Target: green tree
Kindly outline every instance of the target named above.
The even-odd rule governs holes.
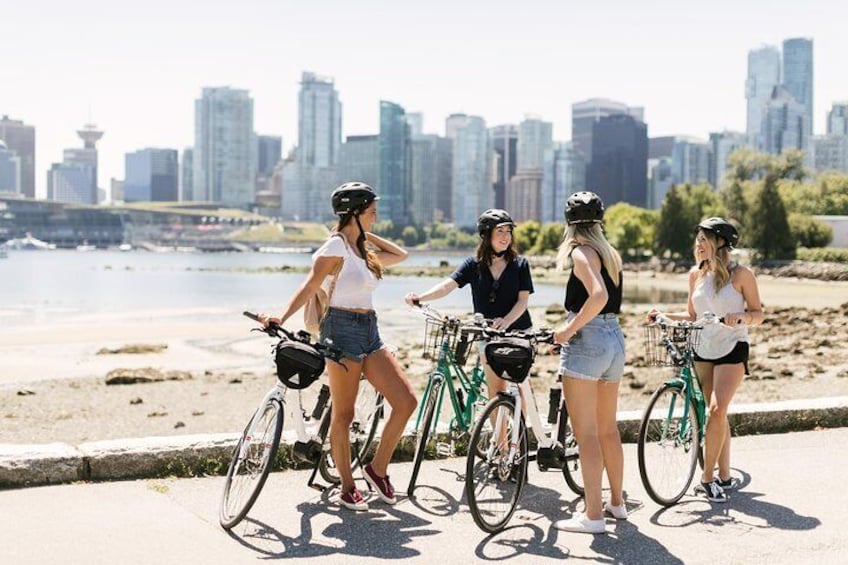
[[[823,222],[808,215],[796,213],[789,213],[788,218],[789,229],[797,246],[809,248],[824,247],[830,244],[833,238],[833,232],[832,228]]]
[[[636,258],[651,250],[653,245],[655,228],[658,212],[637,207],[621,202],[615,204],[606,210],[604,228],[606,235],[612,245],[624,256],[628,258]]]
[[[405,246],[413,246],[417,244],[419,240],[419,236],[418,231],[414,226],[406,226],[402,232],[402,238]]]
[[[563,238],[564,226],[560,223],[547,223],[542,226],[537,237],[535,242],[529,252],[530,254],[539,255],[555,251],[558,249]]]
[[[747,233],[750,240],[749,244],[756,250],[759,258],[764,260],[779,259],[794,259],[796,251],[796,243],[790,231],[785,207],[777,189],[778,177],[778,172],[771,171],[766,174],[753,206]]]
[[[654,237],[654,252],[660,255],[667,252],[674,258],[679,258],[690,255],[692,248],[692,229],[693,225],[685,210],[684,202],[680,194],[681,190],[676,186],[671,188],[664,198]]]
[[[541,229],[541,225],[538,221],[530,220],[518,224],[514,230],[513,236],[519,253],[527,253],[533,247],[537,240]]]

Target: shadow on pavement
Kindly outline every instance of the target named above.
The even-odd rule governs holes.
[[[334,554],[396,559],[419,556],[420,552],[407,546],[413,538],[438,534],[438,530],[425,527],[432,523],[392,506],[376,503],[372,509],[366,512],[355,512],[344,509],[329,501],[329,495],[325,492],[320,503],[302,503],[296,507],[300,512],[300,533],[294,537],[286,535],[268,524],[249,517],[244,520],[244,525],[233,530],[241,530],[241,535],[231,531],[229,535],[245,547],[270,559],[285,559],[324,556]],[[320,542],[314,542],[313,520],[321,514],[324,522],[329,516],[332,521],[317,534],[324,539]]]
[[[811,530],[821,525],[821,520],[812,516],[801,516],[790,508],[760,499],[766,494],[747,490],[751,483],[751,475],[734,468],[741,476],[739,489],[729,492],[729,499],[727,503],[711,503],[700,497],[686,499],[674,506],[660,509],[651,516],[651,523],[665,527],[684,527],[698,523],[708,523],[715,526],[742,524],[752,528],[773,528],[798,531]],[[753,522],[747,521],[742,514],[759,520]]]

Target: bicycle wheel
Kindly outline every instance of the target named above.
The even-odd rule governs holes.
[[[522,414],[519,420],[520,428],[514,458],[510,460],[509,454],[516,409],[514,399],[509,397],[497,397],[489,403],[475,426],[472,436],[472,445],[478,445],[481,435],[488,433],[490,438],[486,456],[479,458],[475,449],[468,452],[465,491],[472,516],[476,524],[486,533],[496,533],[504,528],[516,509],[525,483],[528,467],[528,448],[526,428]]]
[[[284,421],[284,414],[280,401],[274,398],[267,402],[251,420],[244,432],[235,449],[232,461],[229,467],[219,510],[219,520],[222,527],[228,531],[245,517],[255,502],[266,481],[278,449]]]
[[[570,424],[569,416],[565,405],[563,404],[561,416],[562,424],[564,428],[561,441],[563,445],[565,457],[565,461],[563,465],[563,473],[566,483],[571,490],[579,496],[583,496],[585,492],[579,457],[579,452],[577,442]]]
[[[436,409],[439,399],[439,394],[444,381],[439,377],[432,380],[423,415],[416,432],[417,440],[414,456],[413,467],[407,491],[408,496],[412,497],[416,484],[417,478],[421,464],[424,458],[427,445],[429,440],[430,432],[433,427]]]
[[[368,381],[364,381],[356,399],[354,419],[350,427],[351,469],[354,470],[363,464],[375,436],[383,411],[383,397]],[[330,450],[329,442],[325,441],[318,469],[321,476],[326,482],[333,484],[340,484],[341,480]],[[326,439],[329,430],[332,406],[329,406],[325,413],[319,428],[319,437]]]
[[[654,393],[643,416],[638,437],[638,461],[641,478],[646,491],[653,500],[662,506],[670,506],[676,503],[685,493],[691,483],[697,465],[700,449],[698,423],[694,405],[690,402],[688,412],[684,418],[687,399],[681,386],[665,384]]]

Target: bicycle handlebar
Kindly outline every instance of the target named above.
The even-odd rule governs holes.
[[[286,329],[275,322],[269,322],[267,326],[262,328],[254,328],[254,330],[263,332],[272,337],[300,342],[313,347],[321,353],[325,357],[337,362],[341,362],[342,356],[342,351],[334,346],[330,344],[323,343],[319,341],[312,341],[309,333],[302,330],[296,334]],[[244,311],[243,315],[254,321],[262,323],[258,315],[248,311]]]

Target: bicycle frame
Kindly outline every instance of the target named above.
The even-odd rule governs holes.
[[[435,370],[428,381],[420,402],[415,425],[416,430],[420,423],[433,383],[440,378],[450,386],[439,388],[439,396],[433,426],[437,424],[444,399],[445,389],[449,390],[448,395],[455,416],[451,423],[451,428],[467,432],[474,423],[472,419],[474,406],[483,397],[480,393],[482,383],[485,381],[485,373],[482,367],[479,354],[470,376],[465,372],[464,368],[457,363],[453,352],[448,344],[448,340],[444,339],[441,346]],[[456,382],[467,395],[464,401],[464,406],[462,406],[456,389]]]
[[[683,424],[678,431],[678,440],[684,441],[689,429],[689,414],[690,406],[694,404],[698,423],[699,434],[699,443],[703,441],[705,433],[706,415],[706,405],[703,395],[701,381],[694,368],[694,360],[691,348],[685,347],[683,351],[664,334],[663,342],[676,366],[679,367],[677,374],[666,382],[667,385],[681,388],[685,398],[685,403],[683,417]],[[667,432],[667,426],[672,417],[674,410],[674,399],[669,405],[669,412],[664,424],[663,433]]]
[[[514,462],[516,452],[520,438],[520,419],[523,414],[530,430],[537,442],[537,451],[545,449],[553,449],[564,438],[560,438],[562,418],[562,410],[557,411],[557,421],[547,431],[540,416],[536,398],[532,390],[529,377],[519,385],[511,383],[506,391],[498,393],[513,399],[516,407],[514,411],[512,433],[510,440],[510,449],[507,460],[511,466]],[[497,430],[503,429],[503,412],[499,412],[494,426],[493,437],[497,434]],[[495,444],[491,442],[486,457],[490,460],[494,454]],[[576,455],[570,456],[566,454],[566,458],[578,456]]]

